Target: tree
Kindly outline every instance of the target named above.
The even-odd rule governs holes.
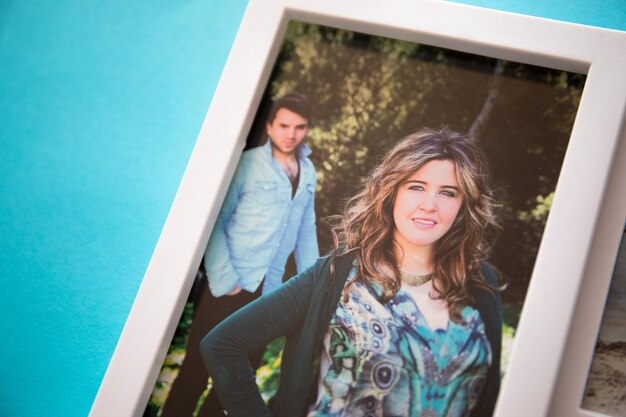
[[[504,300],[520,307],[525,294],[537,249],[549,209],[539,218],[527,215],[546,202],[537,202],[538,196],[547,197],[554,192],[561,165],[585,79],[582,75],[479,56],[410,42],[378,37],[311,24],[291,22],[266,95],[266,99],[297,91],[307,94],[315,104],[314,123],[309,135],[318,177],[317,208],[320,246],[324,252],[333,247],[328,227],[323,218],[340,213],[345,201],[359,190],[367,173],[398,139],[422,127],[438,128],[445,125],[455,130],[473,133],[490,160],[496,198],[504,203],[501,215],[504,231],[490,258],[509,278],[509,290],[504,293]]]

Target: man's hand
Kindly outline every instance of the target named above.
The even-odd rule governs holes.
[[[240,285],[236,285],[236,287],[232,290],[226,294],[224,295],[228,296],[232,296],[238,294],[242,289]]]

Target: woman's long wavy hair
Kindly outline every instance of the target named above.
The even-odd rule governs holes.
[[[439,130],[423,129],[404,138],[387,153],[384,159],[366,178],[364,190],[349,200],[342,215],[335,218],[332,230],[336,252],[339,256],[351,254],[356,257],[357,273],[354,280],[347,284],[344,296],[346,300],[350,285],[357,281],[367,283],[378,282],[382,291],[381,301],[385,302],[393,298],[401,286],[398,253],[394,237],[395,226],[393,212],[395,198],[399,188],[411,175],[431,160],[447,160],[454,163],[462,202],[461,208],[450,230],[435,243],[433,259],[433,284],[438,298],[444,300],[448,305],[451,318],[455,321],[460,321],[460,312],[463,307],[474,302],[471,288],[476,286],[492,290],[496,289],[487,283],[481,271],[480,264],[486,257],[489,246],[488,238],[499,228],[494,211],[496,205],[491,196],[485,157],[470,138],[443,127]]]

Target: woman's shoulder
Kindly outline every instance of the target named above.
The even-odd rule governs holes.
[[[345,281],[352,269],[354,258],[351,254],[347,254],[339,250],[333,250],[327,254],[321,257],[311,266],[315,269],[314,274],[319,283],[327,282]]]
[[[344,254],[337,250],[333,250],[327,254],[319,257],[308,269],[312,269],[315,275],[324,274],[336,271],[341,274],[344,271],[349,270],[348,268],[353,265],[353,257],[348,254]]]
[[[492,287],[497,287],[501,285],[501,273],[493,265],[486,261],[482,261],[481,264],[481,271],[483,276],[488,284]]]

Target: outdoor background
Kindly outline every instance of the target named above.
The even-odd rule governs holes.
[[[1,0],[0,5],[0,295],[0,331],[4,363],[0,368],[0,417],[85,417],[88,413],[119,338],[178,187],[243,14],[248,0],[168,0],[140,1],[47,0],[27,1]],[[511,12],[624,31],[626,27],[626,3],[622,0],[605,0],[600,3],[583,0],[460,0],[456,1]]]
[[[362,181],[369,171],[399,139],[423,127],[439,128],[443,126],[472,135],[488,157],[495,199],[502,204],[499,215],[503,229],[489,259],[502,273],[509,286],[503,293],[504,325],[503,366],[506,364],[544,226],[547,218],[585,79],[583,75],[467,54],[435,47],[378,37],[292,21],[288,28],[285,40],[248,139],[248,148],[264,144],[266,114],[272,99],[294,91],[306,94],[315,106],[307,142],[313,150],[311,158],[315,165],[318,181],[315,201],[320,249],[322,255],[333,248],[327,217],[340,213],[345,201],[362,189]],[[156,416],[184,354],[186,331],[193,322],[193,304],[189,303],[145,415]],[[277,387],[281,340],[272,344],[258,373],[262,394],[268,399]],[[296,272],[293,266],[286,273],[288,278]]]

